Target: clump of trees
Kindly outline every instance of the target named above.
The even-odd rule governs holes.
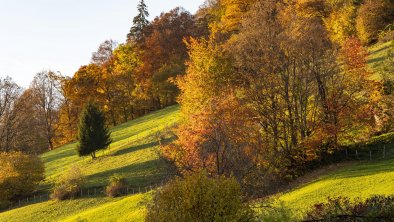
[[[100,110],[92,103],[88,103],[85,108],[81,116],[79,126],[79,131],[78,135],[79,143],[77,149],[79,156],[84,156],[91,155],[92,159],[96,159],[96,152],[100,150],[106,149],[112,142],[111,138],[111,134],[105,124],[106,124],[104,113]]]
[[[302,174],[308,169],[349,144],[368,141],[371,137],[384,132],[384,124],[393,120],[387,114],[382,92],[383,84],[374,77],[367,64],[368,53],[357,36],[356,19],[360,5],[367,4],[363,2],[305,0],[292,2],[284,1],[243,1],[242,5],[234,1],[222,1],[208,2],[197,14],[208,18],[209,35],[198,38],[191,38],[188,42],[189,57],[187,64],[186,75],[177,78],[176,83],[180,90],[179,100],[183,120],[176,132],[178,139],[175,143],[163,148],[164,155],[174,163],[182,173],[204,169],[214,175],[234,176],[250,195],[259,195],[269,192],[271,188]],[[348,22],[344,23],[336,21],[338,17]]]
[[[154,194],[153,203],[149,205],[146,217],[146,221],[252,221],[252,212],[248,205],[244,204],[240,187],[235,179],[222,177],[214,178],[209,178],[204,172],[187,175],[184,179],[177,178],[170,182],[165,186]]]
[[[19,152],[0,152],[0,169],[1,167],[0,176],[0,209],[7,207],[11,201],[15,200],[18,198],[28,195],[33,192],[37,189],[39,184],[44,178],[44,166],[40,159],[36,156],[33,156]]]

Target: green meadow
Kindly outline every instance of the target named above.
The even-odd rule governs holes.
[[[113,141],[109,149],[98,153],[98,157],[95,161],[88,157],[78,157],[75,147],[76,143],[69,144],[42,155],[46,170],[46,179],[42,185],[43,190],[49,190],[56,179],[64,172],[74,166],[80,168],[87,181],[87,187],[107,186],[110,175],[119,174],[126,178],[129,185],[143,187],[161,182],[165,177],[166,165],[160,159],[158,153],[158,138],[159,134],[167,131],[179,121],[179,106],[172,106],[110,129]],[[146,193],[117,198],[98,197],[94,198],[83,198],[61,202],[50,201],[31,205],[5,212],[0,214],[0,221],[99,221],[142,221],[144,217],[145,206],[150,197],[150,193]]]

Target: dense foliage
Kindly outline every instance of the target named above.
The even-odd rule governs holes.
[[[31,156],[20,152],[14,152],[6,153],[0,152],[0,209],[7,206],[9,203],[19,197],[22,197],[28,195],[36,190],[39,184],[44,178],[44,168],[43,164],[39,158],[35,156]]]
[[[178,77],[176,83],[180,90],[179,102],[182,106],[183,123],[177,129],[177,141],[163,149],[165,155],[175,163],[181,172],[194,171],[202,168],[215,175],[233,175],[250,194],[256,194],[256,190],[264,193],[281,182],[298,176],[311,166],[308,162],[316,162],[349,144],[368,141],[371,137],[387,131],[387,123],[393,122],[388,112],[390,105],[384,102],[388,96],[382,93],[383,85],[374,75],[367,64],[368,53],[357,36],[356,27],[356,19],[359,7],[372,3],[356,1],[320,1],[310,0],[290,2],[273,0],[248,2],[226,1],[211,1],[202,10],[209,18],[209,37],[193,38],[188,41],[189,57],[185,76]]]
[[[364,221],[391,221],[394,217],[394,197],[392,196],[387,197],[383,196],[374,196],[363,201],[359,199],[352,201],[348,198],[341,197],[335,198],[329,198],[327,203],[316,204],[311,211],[307,214],[306,221],[312,220],[315,221],[317,220],[322,221]]]
[[[181,8],[174,8],[148,22],[149,12],[144,0],[139,0],[138,11],[125,43],[119,44],[112,40],[105,40],[92,55],[91,62],[80,67],[71,78],[49,70],[37,74],[28,89],[24,90],[9,78],[0,79],[0,152],[19,151],[36,154],[79,139],[79,156],[91,155],[95,159],[95,151],[107,148],[111,141],[107,125],[116,125],[176,103],[180,103],[182,121],[175,131],[176,141],[162,146],[164,156],[173,163],[182,175],[203,170],[216,179],[210,179],[204,175],[186,176],[185,180],[176,180],[155,195],[155,205],[151,206],[148,217],[189,219],[190,209],[179,204],[178,194],[183,192],[202,202],[196,209],[201,217],[219,220],[243,215],[240,190],[258,196],[273,192],[278,185],[300,176],[315,163],[323,162],[324,158],[355,145],[366,146],[392,142],[392,134],[382,135],[394,131],[392,51],[380,78],[367,65],[368,52],[365,47],[374,43],[385,33],[389,33],[394,23],[394,3],[390,0],[208,0],[194,15]],[[72,198],[83,184],[82,176],[76,171],[59,180],[54,191],[54,199]],[[11,161],[13,157],[4,157],[5,178],[16,178]],[[119,180],[113,182],[108,191],[109,195],[116,196],[123,182]],[[11,194],[3,194],[5,201],[26,193],[15,186]],[[159,210],[167,204],[183,213]],[[208,212],[209,204],[217,204]],[[218,209],[226,211],[217,216]],[[381,39],[391,40],[388,35]],[[210,203],[216,197],[218,202]]]
[[[109,129],[105,126],[106,122],[105,120],[104,113],[91,103],[88,103],[85,108],[81,116],[79,125],[78,130],[79,130],[78,137],[79,143],[77,149],[79,156],[85,156],[90,155],[94,158],[96,158],[96,151],[105,149],[112,143],[111,136]]]
[[[148,208],[146,219],[148,222],[153,221],[157,222],[162,221],[219,221],[251,221],[251,212],[249,208],[243,204],[240,187],[234,179],[221,177],[215,178],[210,178],[204,173],[194,173],[187,176],[183,179],[178,178],[170,182],[164,187],[156,192],[153,198],[153,202]]]

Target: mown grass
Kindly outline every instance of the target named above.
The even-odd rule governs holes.
[[[107,184],[110,176],[116,173],[125,177],[131,186],[144,186],[159,182],[165,166],[159,159],[157,151],[158,141],[157,133],[162,132],[177,123],[179,119],[178,112],[178,106],[173,106],[126,123],[111,129],[113,142],[107,150],[98,152],[98,158],[94,160],[90,157],[78,157],[76,150],[77,143],[69,144],[42,155],[42,159],[45,164],[46,172],[46,179],[43,185],[46,189],[50,188],[56,179],[66,170],[75,165],[81,169],[87,180],[87,187],[103,186]]]
[[[98,153],[98,159],[94,160],[89,157],[78,157],[75,149],[77,145],[76,143],[69,144],[42,155],[42,159],[45,164],[46,172],[46,179],[41,188],[49,192],[54,182],[60,175],[73,166],[78,166],[86,177],[87,183],[86,187],[95,187],[107,185],[110,176],[116,173],[126,178],[129,186],[146,186],[160,182],[165,174],[166,166],[164,162],[160,160],[158,153],[158,134],[163,133],[179,121],[179,106],[172,106],[118,126],[111,129],[113,141],[109,149]],[[143,221],[146,202],[150,197],[150,193],[146,193],[113,199],[104,197],[88,198],[82,198],[68,201],[58,202],[50,201],[31,205],[5,212],[0,214],[0,221],[14,222],[23,221],[33,221],[37,222],[46,221],[137,221]]]
[[[279,194],[277,200],[285,203],[285,205],[292,209],[296,217],[300,217],[315,204],[326,201],[328,197],[336,197],[340,196],[349,197],[352,199],[357,198],[365,199],[373,195],[394,195],[394,158],[378,161],[361,162],[355,163],[342,169],[336,171],[323,176],[309,183],[300,186],[287,193]]]
[[[378,44],[374,45],[368,49],[369,54],[367,62],[374,72],[375,74],[374,76],[378,79],[382,79],[382,69],[384,65],[384,62],[387,57],[388,53],[393,46],[394,41],[390,41],[382,44]]]
[[[94,221],[96,222],[103,221],[143,221],[145,213],[145,203],[150,199],[150,193],[145,194],[139,194],[131,196],[119,198],[98,197],[94,198],[87,198],[58,202],[52,201],[31,205],[21,208],[5,212],[0,214],[0,221],[15,222],[13,221],[56,222],[71,222]]]

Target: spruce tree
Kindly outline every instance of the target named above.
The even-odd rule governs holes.
[[[105,117],[103,112],[98,108],[91,103],[86,105],[80,118],[78,138],[79,140],[79,144],[77,147],[77,149],[79,156],[86,156],[91,155],[93,159],[96,158],[96,151],[100,150],[105,149],[109,146],[111,142],[110,133],[108,129],[105,124]]]
[[[149,13],[147,9],[147,7],[144,1],[145,0],[140,0],[140,1],[137,7],[138,13],[138,15],[134,17],[133,21],[133,25],[130,30],[129,34],[127,36],[127,41],[135,40],[137,41],[141,41],[143,38],[144,29],[149,25],[149,20],[148,22],[147,17],[149,17]]]

